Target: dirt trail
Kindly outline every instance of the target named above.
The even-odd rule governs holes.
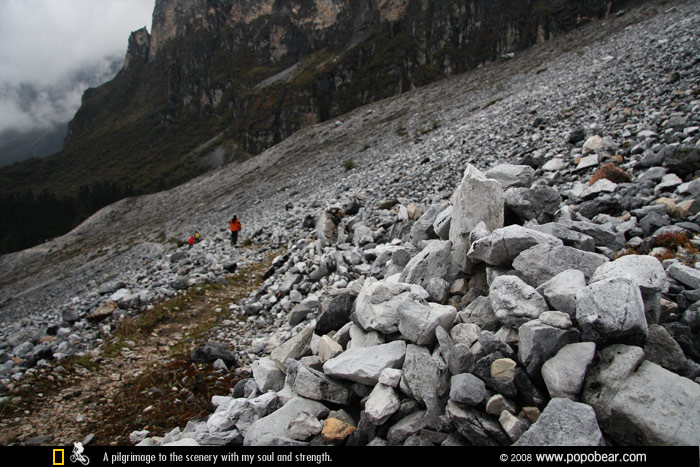
[[[93,356],[68,359],[59,366],[40,369],[8,395],[10,401],[0,406],[0,444],[70,445],[93,433],[93,445],[129,445],[129,433],[136,430],[149,430],[152,436],[162,436],[177,426],[184,427],[187,421],[205,416],[213,411],[210,403],[212,394],[228,395],[236,381],[250,375],[246,365],[247,354],[233,349],[243,366],[229,371],[213,369],[212,364],[192,363],[188,354],[196,345],[206,342],[209,334],[224,327],[230,335],[249,335],[251,325],[244,320],[232,319],[229,307],[261,283],[261,274],[269,265],[259,264],[243,270],[229,278],[228,284],[194,287],[185,294],[159,304],[133,321],[124,323]]]

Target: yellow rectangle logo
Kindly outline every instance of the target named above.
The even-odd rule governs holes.
[[[65,450],[63,449],[53,449],[53,465],[56,466],[63,466],[65,462]],[[57,454],[59,455],[60,459],[61,460],[57,460]]]

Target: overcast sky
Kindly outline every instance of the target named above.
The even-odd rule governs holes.
[[[74,78],[76,72],[87,67],[93,68],[96,73],[108,73],[108,58],[124,57],[130,32],[146,26],[151,31],[151,17],[155,0],[0,0],[0,131],[11,128],[24,129],[49,125],[70,119],[79,106],[82,93],[88,83]],[[27,100],[27,85],[41,92]]]

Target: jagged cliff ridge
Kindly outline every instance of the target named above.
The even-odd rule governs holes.
[[[493,60],[616,9],[623,1],[604,0],[470,1],[383,0],[361,1],[321,0],[311,1],[267,0],[157,0],[153,16],[153,32],[149,35],[145,29],[132,33],[123,71],[111,82],[85,93],[81,108],[70,125],[65,149],[49,170],[65,174],[60,183],[65,186],[107,175],[148,193],[191,178],[206,167],[196,163],[205,157],[207,166],[262,151],[305,126],[340,115],[360,105],[409,90],[445,76],[468,70],[487,60]],[[220,147],[217,158],[206,157],[216,147]],[[39,181],[25,175],[23,184]]]

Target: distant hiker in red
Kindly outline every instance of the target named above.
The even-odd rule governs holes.
[[[188,241],[190,249],[194,244],[195,242],[195,240],[194,236],[190,236],[189,241]]]
[[[242,229],[242,225],[235,214],[232,219],[229,220],[229,229],[231,232],[231,245],[236,245],[239,231]]]

